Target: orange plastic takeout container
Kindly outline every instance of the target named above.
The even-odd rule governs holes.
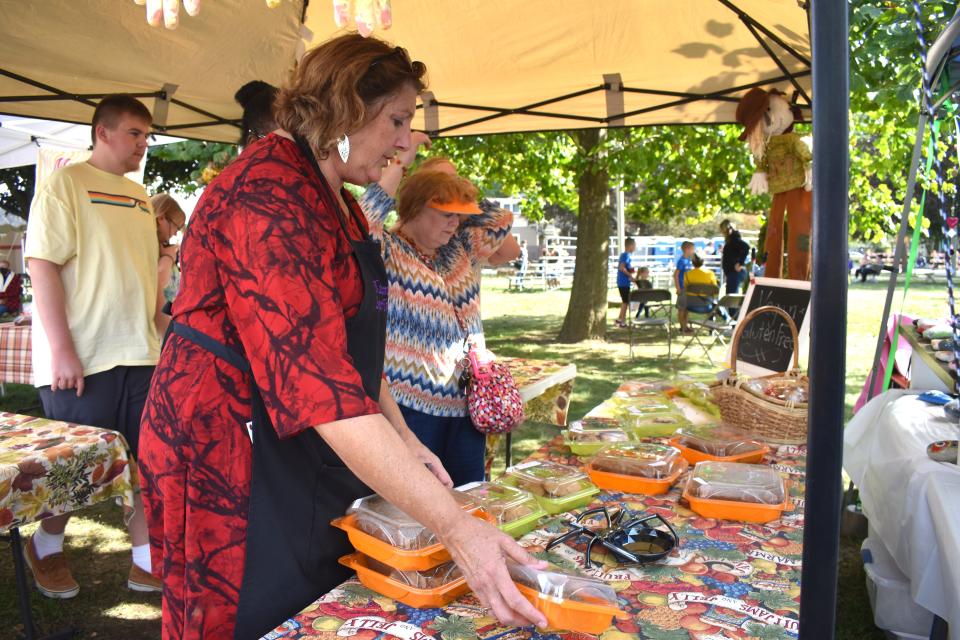
[[[341,557],[339,563],[355,571],[360,582],[366,587],[389,598],[415,608],[438,608],[446,605],[470,590],[464,577],[460,576],[435,588],[418,588],[400,581],[377,570],[368,558],[359,553]]]
[[[510,563],[509,568],[518,590],[537,610],[544,614],[550,629],[569,631],[598,635],[610,627],[614,618],[627,619],[630,615],[618,608],[616,594],[610,586],[597,580],[566,573],[554,567],[546,571],[537,570]]]
[[[760,465],[707,461],[696,464],[682,495],[692,511],[704,517],[744,522],[765,523],[778,519],[784,511],[793,509],[789,497],[789,484],[772,468]]]
[[[406,514],[378,496],[374,495],[356,501],[346,516],[332,520],[331,525],[344,531],[356,550],[377,561],[401,571],[426,571],[451,560],[450,554],[429,530]],[[453,495],[464,510],[481,519],[497,524],[469,495],[454,491]]]
[[[626,443],[610,445],[601,450],[589,463],[586,468],[591,480],[599,487],[606,490],[633,494],[658,495],[667,493],[689,466],[679,450],[673,447],[647,443]]]
[[[768,446],[757,440],[730,440],[705,436],[680,433],[669,440],[668,443],[680,450],[683,456],[691,465],[704,461],[716,461],[750,463],[759,463],[770,450]],[[717,454],[709,453],[711,449],[717,451]]]

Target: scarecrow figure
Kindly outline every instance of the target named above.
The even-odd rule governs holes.
[[[798,134],[793,132],[794,121],[800,118],[799,110],[789,104],[783,93],[775,89],[768,91],[754,87],[741,98],[736,111],[736,120],[745,126],[739,140],[747,141],[756,163],[757,171],[749,183],[753,194],[770,192],[774,196],[767,222],[765,276],[775,278],[781,277],[784,248],[783,236],[785,213],[788,226],[789,237],[786,242],[788,279],[808,280],[810,276],[812,213],[811,175],[811,150]]]

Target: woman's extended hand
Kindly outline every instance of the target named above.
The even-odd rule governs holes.
[[[439,536],[471,587],[483,604],[491,609],[494,616],[503,624],[515,626],[527,626],[533,624],[542,628],[547,624],[545,617],[518,591],[509,574],[506,564],[507,558],[521,564],[545,569],[547,563],[535,559],[512,539],[489,524],[465,513],[445,535]]]
[[[439,458],[424,445],[411,433],[412,437],[405,439],[405,444],[411,451],[416,459],[424,464],[430,471],[445,487],[453,488],[453,481],[443,466]]]
[[[399,152],[398,157],[401,161],[404,167],[409,167],[415,159],[421,145],[426,149],[431,148],[431,141],[428,135],[419,131],[413,131],[411,134],[411,143],[409,148]]]

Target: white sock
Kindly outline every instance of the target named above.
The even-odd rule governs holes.
[[[151,560],[149,544],[143,544],[132,547],[132,556],[134,564],[149,574],[151,571]]]
[[[54,534],[47,533],[41,524],[32,537],[33,542],[38,558],[41,559],[56,553],[60,553],[63,551],[64,533]]]

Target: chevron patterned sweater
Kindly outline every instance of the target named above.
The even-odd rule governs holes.
[[[384,228],[385,218],[395,206],[394,200],[374,183],[359,200],[369,222],[371,236],[380,242],[389,280],[389,301],[384,371],[394,398],[398,404],[432,415],[461,417],[468,415],[465,394],[459,389],[455,369],[462,356],[465,334],[458,317],[466,328],[472,343],[483,346],[483,330],[480,311],[480,270],[483,262],[499,248],[512,227],[512,214],[486,201],[481,202],[482,215],[464,216],[460,228],[449,243],[438,250],[432,269],[419,258],[417,253],[406,241]]]

